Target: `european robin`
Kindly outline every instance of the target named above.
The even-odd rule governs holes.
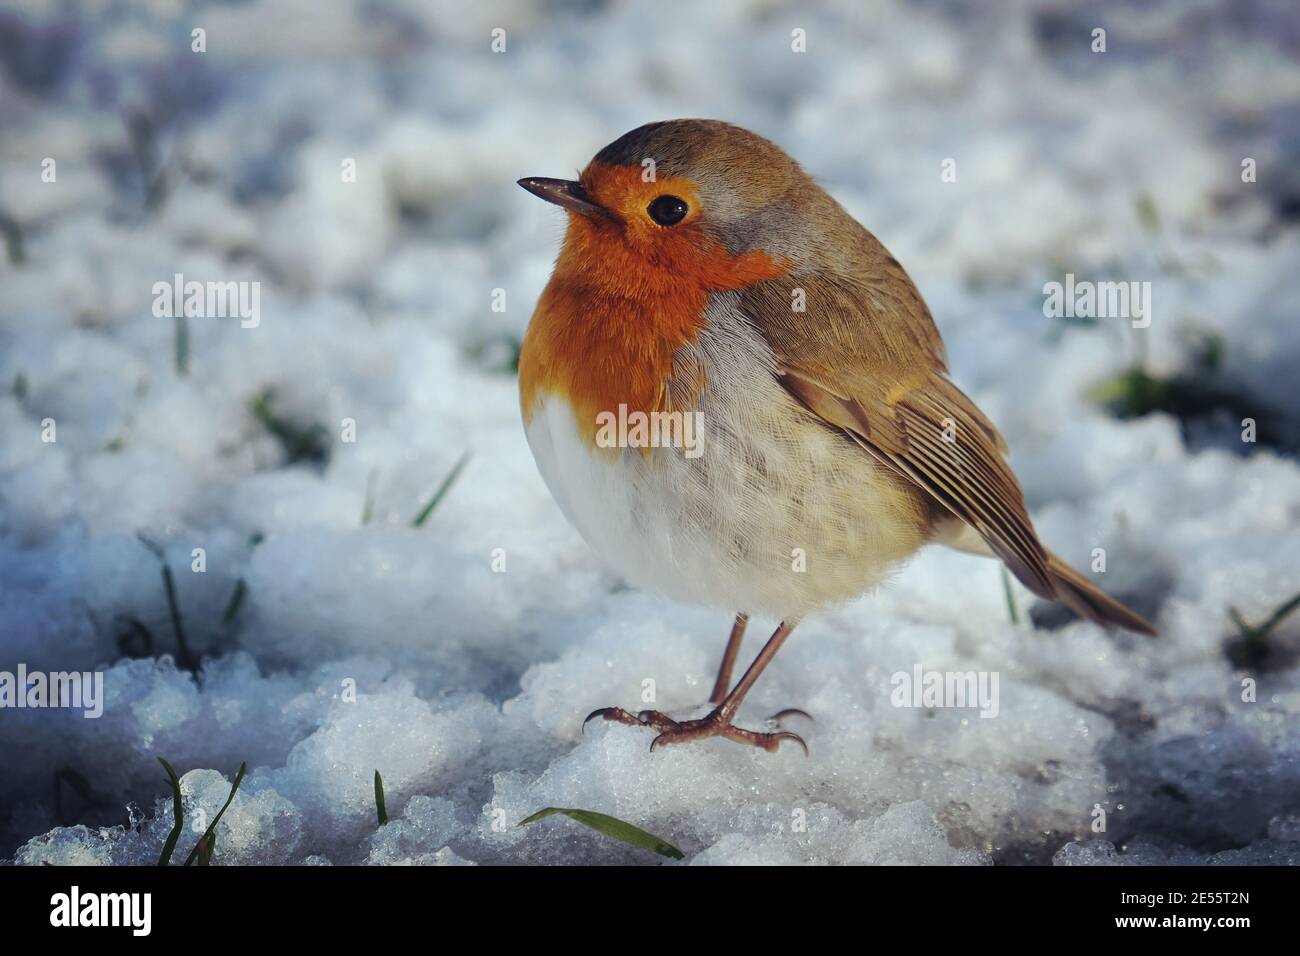
[[[694,119],[651,123],[627,133],[600,151],[575,181],[526,177],[518,185],[568,212],[563,246],[527,331],[518,363],[521,404],[528,442],[552,495],[588,543],[631,583],[685,602],[739,609],[710,700],[716,707],[702,720],[676,721],[659,712],[605,708],[590,715],[655,728],[654,746],[717,735],[772,751],[797,734],[740,729],[732,722],[744,697],[804,615],[868,591],[923,545],[931,542],[999,558],[1030,590],[1100,624],[1154,635],[1152,624],[1110,597],[1044,547],[1035,532],[997,429],[948,376],[943,343],[926,304],[899,262],[776,144],[723,122]],[[783,622],[733,688],[731,674],[750,612],[767,614]]]

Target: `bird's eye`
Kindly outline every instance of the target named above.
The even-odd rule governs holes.
[[[678,197],[670,195],[661,195],[654,199],[647,208],[647,212],[653,221],[662,226],[671,226],[676,224],[684,218],[689,210],[686,202]]]

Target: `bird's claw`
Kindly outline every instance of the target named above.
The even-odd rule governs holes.
[[[809,752],[806,742],[797,734],[788,731],[758,732],[735,726],[715,713],[701,719],[682,722],[673,727],[663,731],[651,742],[650,748],[652,752],[659,746],[718,736],[740,743],[758,747],[769,752],[777,752],[782,741],[789,740],[799,744],[807,757]]]
[[[647,710],[634,714],[622,708],[608,707],[595,710],[584,719],[583,726],[597,717],[631,726],[648,726],[660,731],[649,746],[652,752],[659,746],[712,737],[723,737],[732,741],[758,747],[769,752],[776,752],[783,741],[793,741],[803,749],[805,756],[809,754],[808,746],[800,735],[788,731],[760,732],[737,727],[717,710],[700,719],[677,722],[660,711]],[[796,708],[788,708],[770,718],[777,721],[784,717],[798,714],[813,719],[805,712]]]

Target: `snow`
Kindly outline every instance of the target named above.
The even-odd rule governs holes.
[[[1257,624],[1300,589],[1299,239],[1294,214],[1300,63],[1290,3],[1023,5],[997,18],[961,4],[546,4],[383,2],[77,5],[12,0],[0,16],[0,214],[21,232],[25,258],[0,257],[0,670],[103,670],[107,700],[99,720],[56,709],[0,709],[0,858],[22,863],[154,863],[173,821],[159,755],[181,772],[187,825],[176,852],[181,860],[224,803],[241,762],[249,771],[218,828],[215,864],[667,863],[556,816],[520,829],[517,822],[548,805],[612,813],[681,847],[687,864],[1294,863],[1300,861],[1300,613],[1275,629],[1267,661],[1233,663],[1229,606]],[[521,175],[566,175],[620,133],[649,120],[698,114],[729,119],[776,138],[889,245],[917,281],[944,331],[955,376],[1004,430],[1044,540],[1081,567],[1106,549],[1105,587],[1159,620],[1159,640],[1110,633],[1035,610],[1045,628],[1010,621],[996,564],[926,550],[881,591],[803,622],[744,705],[742,724],[793,705],[816,716],[791,723],[810,743],[770,754],[716,740],[648,752],[652,731],[580,719],[605,704],[701,715],[730,624],[729,612],[681,607],[621,586],[564,521],[537,474],[524,440],[509,361],[556,252],[562,218],[513,185]],[[1230,417],[1186,429],[1166,413],[1119,421],[1087,400],[1089,389],[1142,357],[1152,374],[1206,378],[1195,357],[1207,332],[1223,342],[1216,379],[1273,438],[1248,446]],[[1043,284],[1066,275],[1152,282],[1154,323],[1071,327],[1043,317]],[[187,374],[178,374],[174,320],[152,315],[152,285],[179,273],[198,281],[260,281],[261,323],[191,317]],[[999,674],[999,713],[891,706],[891,677],[916,667]],[[260,395],[276,421],[315,435],[321,454],[292,457],[250,408]],[[467,450],[467,468],[422,528],[412,520]],[[157,159],[136,160],[125,117],[148,117]],[[194,673],[176,640],[161,571],[172,575]],[[390,823],[377,826],[373,772],[382,772]],[[1107,27],[1108,53],[1089,52],[1093,26]],[[207,53],[190,52],[193,27],[207,29]],[[790,52],[792,29],[807,30],[807,54]],[[748,655],[775,621],[752,622]],[[1258,161],[1258,183],[1240,181],[1246,156]],[[145,205],[155,170],[163,169],[161,198]],[[57,159],[57,181],[40,181],[43,158]],[[507,52],[491,53],[493,28],[506,29]]]

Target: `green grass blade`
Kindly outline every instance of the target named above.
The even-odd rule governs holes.
[[[374,776],[374,789],[378,820],[378,824],[383,827],[388,821],[388,817],[382,779],[379,771],[376,769]]]
[[[175,367],[178,377],[184,377],[188,375],[190,358],[190,339],[188,321],[183,310],[175,318],[175,344],[174,355]]]
[[[452,486],[471,457],[471,453],[466,451],[456,463],[428,502],[413,521],[411,526],[418,528],[422,526]]]
[[[372,469],[367,476],[363,506],[360,522],[363,526],[369,524],[373,517],[374,505],[374,486],[377,475],[377,469]]]
[[[211,822],[203,835],[185,859],[184,866],[191,866],[199,854],[201,847],[205,847],[210,860],[211,853],[215,846],[215,829],[221,818],[231,804],[246,773],[246,764],[242,762],[226,802]]]
[[[1257,629],[1261,636],[1268,636],[1277,625],[1294,611],[1300,604],[1300,594],[1297,594],[1274,611],[1267,621]]]
[[[161,561],[165,560],[165,553],[162,547],[156,542],[142,533],[137,533],[136,537],[142,544]]]
[[[170,616],[177,644],[177,661],[182,668],[195,674],[199,669],[199,660],[190,653],[183,624],[173,576],[170,567],[164,562],[162,566],[161,573]]]
[[[1161,223],[1157,207],[1153,198],[1149,193],[1141,192],[1134,199],[1134,209],[1137,220],[1143,229],[1150,234],[1158,234],[1161,230]]]
[[[1242,638],[1250,638],[1254,633],[1255,629],[1249,625],[1240,612],[1236,607],[1230,606],[1228,609],[1228,614],[1233,623],[1238,629]]]
[[[179,606],[173,574],[166,560],[165,551],[161,545],[142,534],[137,533],[137,539],[158,558],[161,566],[161,575],[172,624],[178,647],[176,658],[179,666],[197,675],[199,670],[200,662],[189,650]]]
[[[1010,575],[1006,566],[1001,564],[1001,575],[1005,598],[1008,610],[1009,616],[1013,626],[1019,626],[1020,619],[1011,583]]]
[[[301,425],[279,414],[274,408],[275,394],[273,388],[265,387],[249,401],[249,410],[254,419],[266,429],[280,444],[289,464],[303,462],[323,466],[328,460],[330,451],[328,431],[318,422]]]
[[[6,249],[10,263],[16,266],[22,265],[26,259],[26,252],[23,229],[20,222],[6,213],[0,212],[0,236]]]
[[[173,791],[173,804],[174,824],[163,846],[157,866],[168,866],[183,827],[183,805],[179,780],[174,770],[165,759],[158,757],[159,762],[164,768]]]
[[[681,850],[664,840],[629,823],[601,813],[581,809],[549,807],[531,815],[517,825],[522,827],[554,814],[562,814],[594,830],[635,847],[650,850],[662,856],[674,859],[683,859],[684,855]]]
[[[1262,667],[1276,650],[1270,646],[1269,636],[1274,629],[1300,606],[1300,593],[1281,604],[1261,625],[1251,625],[1236,607],[1228,606],[1228,615],[1240,635],[1226,646],[1226,650],[1230,661],[1237,667]]]
[[[241,607],[246,595],[247,585],[243,577],[237,579],[233,590],[222,616],[222,626],[228,626],[233,622]]]

